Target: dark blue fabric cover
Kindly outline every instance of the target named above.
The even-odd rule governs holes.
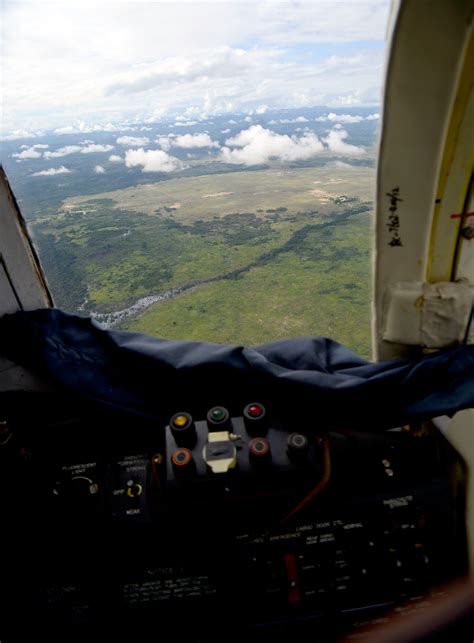
[[[398,426],[420,418],[428,418],[474,406],[474,346],[461,346],[437,352],[413,361],[394,360],[375,364],[368,362],[333,340],[319,337],[304,337],[253,347],[185,341],[169,341],[134,333],[104,330],[91,319],[68,315],[54,308],[6,315],[0,321],[0,353],[48,378],[65,390],[131,413],[165,421],[171,413],[182,410],[200,413],[214,404],[224,404],[237,412],[244,403],[259,400],[296,412],[312,424],[344,425],[369,429],[381,429]]]

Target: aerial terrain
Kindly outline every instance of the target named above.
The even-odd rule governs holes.
[[[200,122],[177,118],[167,122],[112,125],[90,132],[84,123],[63,130],[1,141],[1,159],[34,239],[57,307],[74,314],[88,315],[110,328],[142,332],[169,339],[188,339],[252,345],[305,335],[329,336],[370,358],[371,247],[375,161],[379,122],[376,108],[314,108],[269,111],[263,114],[221,114]]]

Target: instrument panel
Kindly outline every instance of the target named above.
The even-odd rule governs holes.
[[[3,399],[0,456],[8,557],[2,584],[2,604],[9,606],[5,613],[12,615],[20,611],[29,618],[7,620],[5,640],[28,638],[28,628],[64,639],[75,633],[84,640],[94,628],[106,626],[119,637],[126,632],[141,637],[152,626],[186,641],[236,640],[247,634],[254,640],[295,640],[336,640],[348,631],[381,619],[389,610],[413,610],[426,606],[444,583],[466,572],[462,461],[436,430],[396,430],[373,434],[317,425],[317,410],[312,418],[281,416],[269,400],[252,399],[239,404],[203,405],[203,409],[178,408],[163,422],[56,396],[17,394]]]

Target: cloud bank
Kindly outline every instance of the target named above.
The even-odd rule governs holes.
[[[59,168],[52,168],[33,173],[32,176],[54,176],[56,175],[69,173],[72,171],[70,170],[64,166],[60,166]]]
[[[282,135],[276,133],[259,125],[253,125],[249,129],[241,131],[237,136],[226,140],[226,147],[222,148],[220,157],[222,161],[250,166],[265,163],[273,159],[284,161],[291,161],[307,159],[322,151],[325,147],[314,133],[307,133],[301,137]]]
[[[142,148],[134,150],[127,150],[125,154],[125,163],[126,167],[131,167],[142,166],[142,172],[170,172],[175,170],[182,169],[183,166],[179,159],[168,154],[162,150],[148,150],[146,151]]]
[[[113,145],[105,144],[107,145],[97,144],[91,144],[81,149],[81,153],[85,154],[92,153],[99,153],[108,152],[115,148],[114,147]]]
[[[327,137],[323,138],[323,140],[328,146],[329,150],[335,153],[347,155],[356,156],[363,154],[365,152],[364,148],[346,143],[342,140],[348,137],[348,132],[343,129],[334,129],[329,132]]]
[[[127,136],[123,136],[116,139],[117,144],[125,146],[138,147],[143,146],[149,144],[150,141],[148,137],[139,137]]]
[[[58,149],[54,151],[46,151],[43,155],[45,159],[57,158],[80,152],[83,149],[82,146],[76,145],[68,145]]]
[[[208,133],[198,133],[196,134],[187,134],[178,136],[173,140],[172,145],[183,148],[194,148],[215,147],[219,147],[219,144],[215,141],[212,140]]]
[[[32,159],[36,159],[41,157],[42,156],[41,152],[38,152],[35,148],[35,146],[28,148],[26,145],[26,149],[19,153],[16,153],[12,154],[12,158],[17,158],[21,160]]]

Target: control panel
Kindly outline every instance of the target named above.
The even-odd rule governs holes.
[[[58,638],[104,624],[136,635],[159,623],[165,632],[179,623],[179,640],[234,640],[247,633],[255,640],[290,640],[318,632],[318,641],[335,640],[352,627],[381,618],[388,609],[409,610],[428,604],[441,585],[466,571],[462,461],[435,430],[396,430],[373,434],[317,425],[317,413],[307,421],[276,413],[271,401],[247,400],[239,406],[211,404],[203,409],[177,408],[162,422],[47,396],[30,396],[25,404],[16,397],[2,400],[0,463],[3,493],[1,510],[6,518],[9,556],[1,584],[3,603],[30,615],[20,627],[58,632]],[[17,620],[6,634],[18,627]]]

